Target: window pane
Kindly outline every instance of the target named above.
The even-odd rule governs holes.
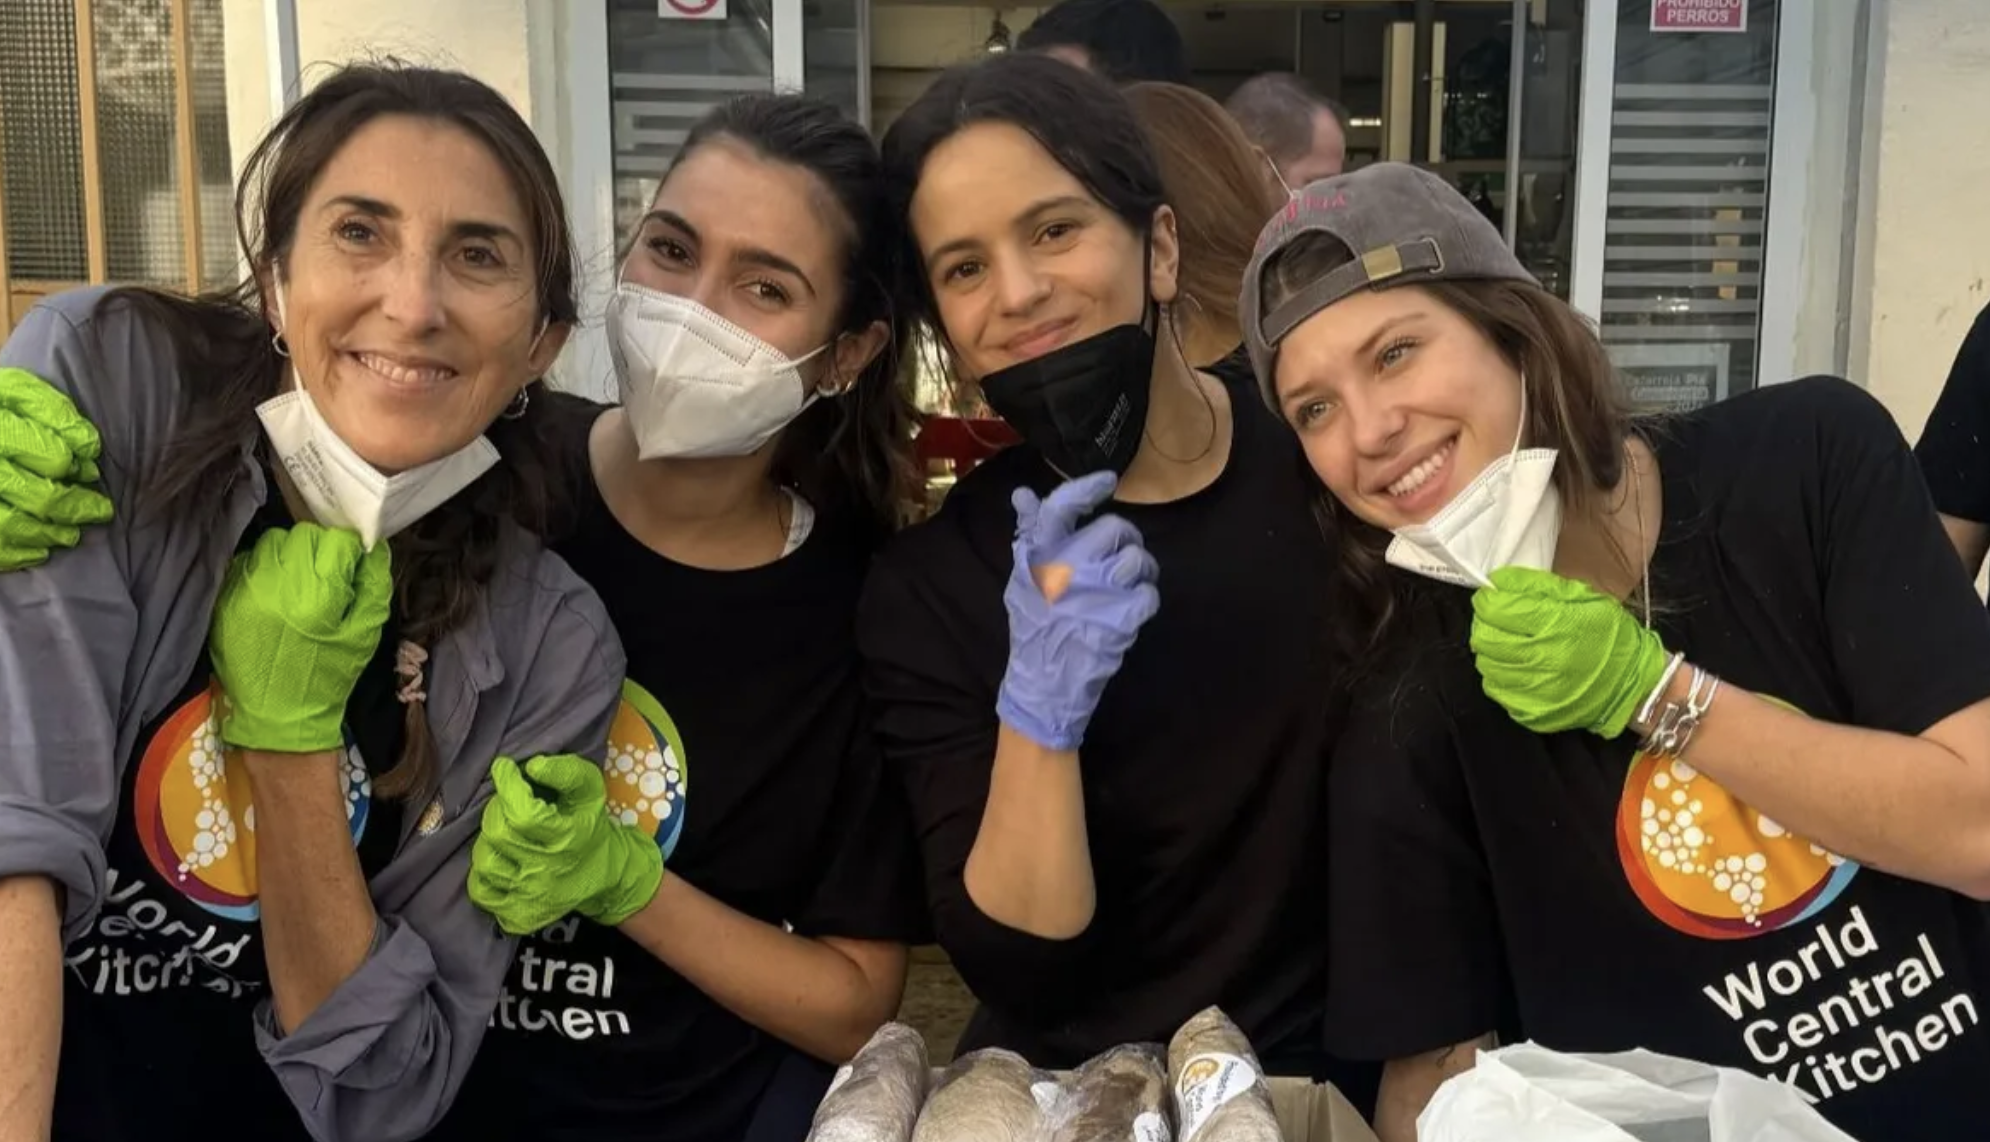
[[[1602,335],[1638,403],[1686,409],[1755,386],[1760,327],[1778,8],[1776,0],[1749,0],[1745,33],[1671,33],[1650,31],[1651,0],[1622,0],[1619,11],[1601,309]]]
[[[615,209],[618,235],[626,235],[647,208],[660,179],[691,126],[717,103],[742,92],[772,90],[771,0],[729,0],[726,20],[660,19],[657,0],[610,0],[608,33],[611,82]]]
[[[76,79],[76,35],[73,0],[5,0],[0,3],[0,170],[4,170],[5,250],[9,275],[15,281],[78,282],[88,279],[88,263],[83,192],[81,122]]]

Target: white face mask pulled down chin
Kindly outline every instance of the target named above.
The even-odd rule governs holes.
[[[818,399],[822,393],[803,379],[799,367],[828,349],[827,344],[794,359],[695,301],[621,281],[605,315],[610,349],[627,416],[642,459],[744,456],[756,452]]]
[[[388,476],[376,469],[339,437],[317,408],[299,372],[292,367],[294,387],[256,407],[273,449],[315,521],[326,527],[357,532],[367,550],[405,530],[461,492],[497,463],[500,453],[482,434],[446,457]],[[280,331],[287,328],[284,287],[279,279],[273,287]],[[543,323],[533,343],[533,353],[547,328]]]
[[[1510,565],[1545,571],[1551,568],[1562,522],[1561,504],[1553,477],[1558,451],[1551,448],[1521,449],[1526,420],[1526,381],[1521,377],[1520,418],[1511,450],[1488,465],[1469,485],[1425,523],[1395,528],[1384,558],[1389,565],[1465,588],[1489,587],[1491,572]]]

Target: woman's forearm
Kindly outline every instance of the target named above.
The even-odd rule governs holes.
[[[249,752],[243,755],[251,782],[256,824],[256,859],[261,925],[277,1022],[287,1034],[296,1029],[365,961],[372,947],[378,922],[351,838],[340,774],[343,760],[337,752],[298,755]]]
[[[1068,939],[1083,933],[1093,918],[1096,900],[1078,753],[1049,750],[1004,724],[999,732],[987,804],[964,870],[965,889],[977,908],[992,919],[1017,930],[1048,939]]]
[[[1979,704],[1952,715],[1920,737],[1834,724],[1805,716],[1723,682],[1682,759],[1716,781],[1732,795],[1789,830],[1834,853],[1889,872],[1983,898],[1990,897],[1990,705]],[[1682,667],[1671,684],[1670,699],[1683,705],[1690,686],[1691,668]]]
[[[904,983],[906,956],[903,946],[863,941],[804,938],[753,918],[713,898],[668,871],[650,903],[622,924],[619,929],[718,1003],[751,1024],[809,1054],[832,1063],[846,1062],[897,1009]]]
[[[62,1023],[62,952],[59,895],[53,883],[42,877],[26,876],[0,879],[0,1010],[5,1031],[0,1033],[0,1142],[44,1142],[49,1138]]]

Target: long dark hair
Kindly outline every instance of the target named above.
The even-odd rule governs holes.
[[[938,146],[968,126],[982,122],[1007,123],[1028,133],[1102,204],[1142,236],[1150,232],[1165,195],[1156,159],[1129,102],[1117,88],[1097,75],[1047,56],[1015,52],[956,67],[944,73],[897,118],[883,140],[883,164],[897,218],[907,218],[926,162]],[[948,344],[915,235],[904,225],[902,296],[919,301],[921,317],[943,346]]]
[[[1509,280],[1439,280],[1419,287],[1470,323],[1519,372],[1526,387],[1527,413],[1522,437],[1530,446],[1553,447],[1560,451],[1553,478],[1567,520],[1596,520],[1605,512],[1607,496],[1625,475],[1624,442],[1635,428],[1610,361],[1592,326],[1565,302],[1535,284]],[[1334,631],[1344,656],[1353,664],[1394,661],[1399,650],[1396,620],[1405,606],[1428,594],[1424,580],[1388,569],[1383,558],[1391,535],[1357,518],[1308,470],[1316,488],[1315,513],[1337,555],[1335,583],[1328,585],[1342,607]],[[1302,234],[1264,267],[1263,313],[1268,314],[1300,290],[1354,258],[1344,243],[1324,234]],[[1627,569],[1635,565],[1627,552],[1618,552]]]
[[[576,318],[574,245],[554,169],[526,123],[494,90],[463,74],[385,61],[343,66],[291,106],[250,155],[236,197],[237,231],[251,274],[233,287],[191,298],[134,286],[113,292],[110,298],[141,311],[166,330],[175,345],[187,383],[178,434],[147,481],[139,509],[148,520],[184,522],[211,520],[212,505],[238,478],[243,439],[260,436],[255,407],[281,390],[285,363],[275,350],[258,280],[278,272],[292,246],[305,199],[327,165],[362,126],[383,115],[404,115],[448,123],[479,139],[508,174],[526,210],[534,246],[538,318],[570,325]],[[502,530],[509,519],[543,531],[553,441],[529,396],[542,386],[534,381],[522,416],[497,419],[486,432],[504,460],[460,495],[390,541],[400,639],[429,648],[471,616],[497,566]],[[396,765],[374,782],[382,797],[422,798],[438,784],[437,760],[422,701],[407,703],[403,752]]]
[[[671,170],[708,142],[724,137],[743,144],[761,157],[806,170],[824,185],[841,210],[845,299],[835,327],[839,334],[858,333],[881,320],[889,329],[886,343],[843,395],[817,401],[785,430],[774,454],[773,475],[816,506],[850,513],[885,533],[905,522],[917,500],[918,477],[910,443],[917,416],[907,362],[909,316],[893,299],[902,225],[887,196],[877,148],[869,133],[830,104],[814,97],[784,93],[743,95],[717,106],[693,127],[672,163]]]

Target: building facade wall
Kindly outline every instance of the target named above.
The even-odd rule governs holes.
[[[308,87],[332,65],[358,58],[388,56],[463,70],[492,85],[529,118],[533,119],[535,42],[544,53],[555,51],[554,36],[535,27],[528,14],[535,0],[427,0],[415,5],[402,0],[296,0],[298,53],[302,84]],[[266,0],[225,0],[231,152],[239,168],[269,125],[277,109],[272,95]]]
[[[1984,203],[1990,184],[1990,131],[1982,112],[1990,106],[1990,6],[1973,0],[1874,0],[1876,34],[1871,44],[1873,68],[1864,125],[1868,160],[1861,187],[1862,263],[1847,315],[1852,328],[1851,369],[1894,413],[1910,438],[1917,437],[1938,395],[1956,351],[1974,318],[1990,300],[1990,210]]]

